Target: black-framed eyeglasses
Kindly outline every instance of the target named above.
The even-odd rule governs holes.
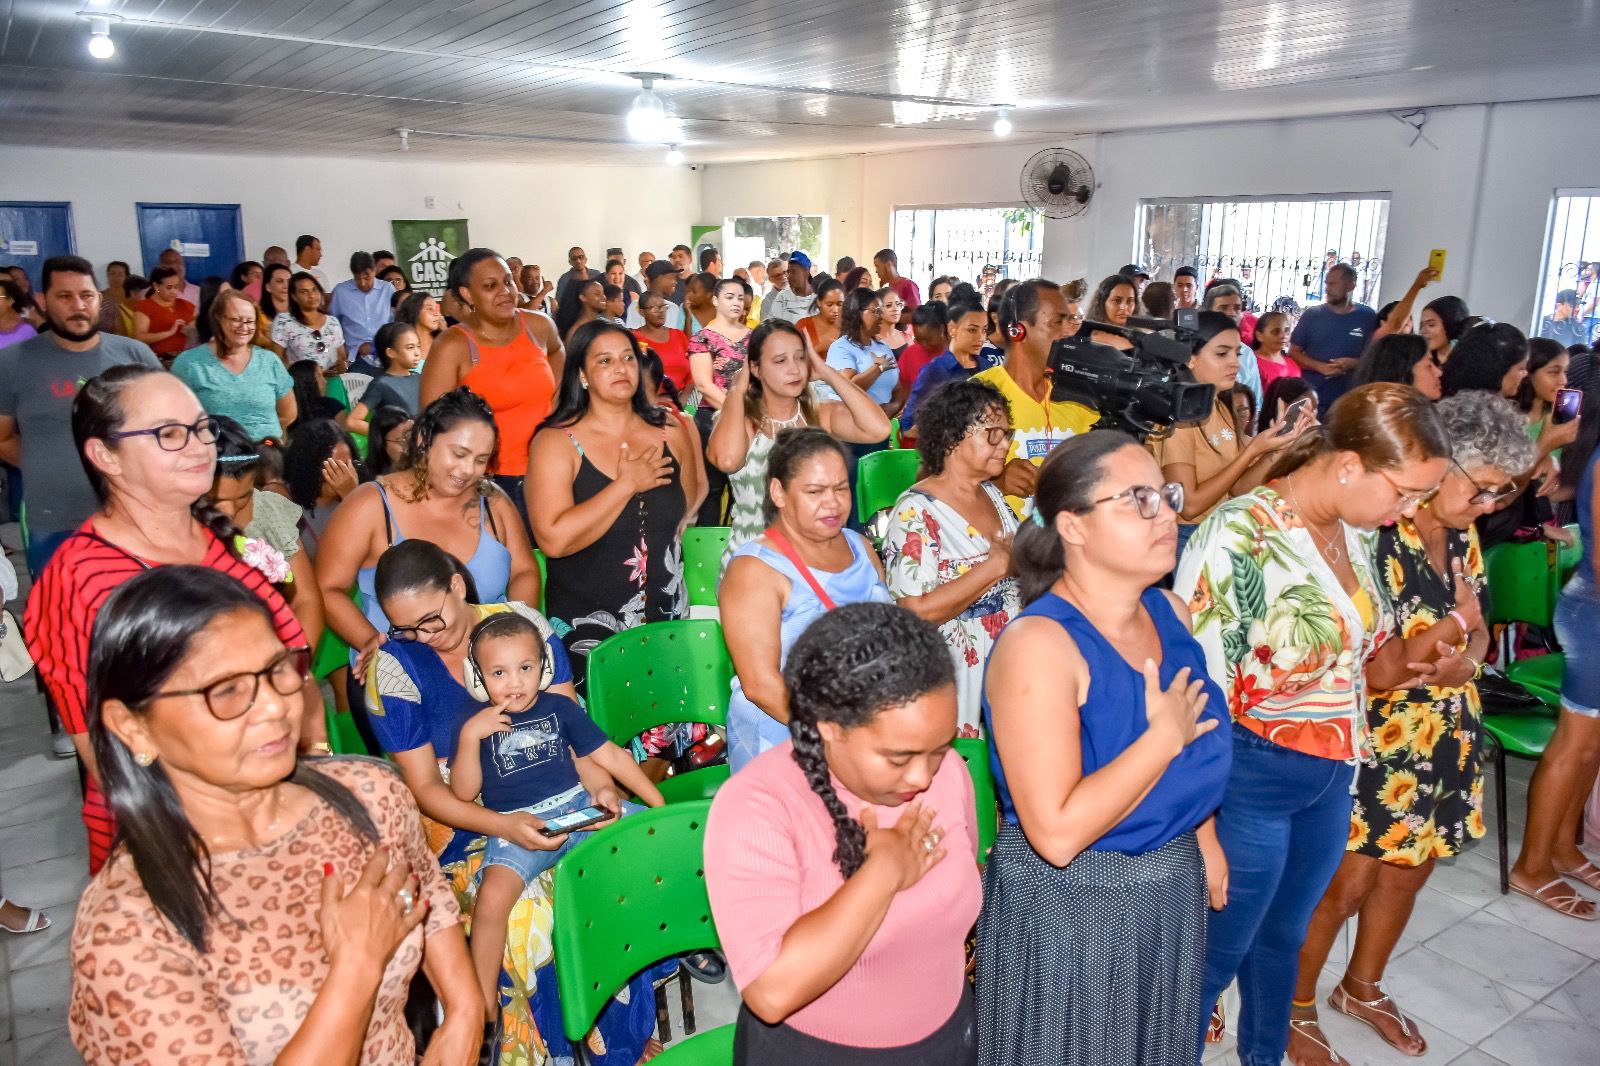
[[[119,440],[140,436],[153,436],[162,450],[173,452],[183,451],[192,436],[204,444],[215,444],[220,432],[220,424],[215,417],[205,416],[192,425],[170,423],[147,429],[128,431],[120,431],[109,434],[110,438]]]
[[[1499,489],[1488,489],[1479,484],[1453,456],[1451,462],[1455,468],[1472,486],[1476,490],[1474,495],[1468,501],[1470,506],[1479,507],[1492,505],[1515,494],[1516,490],[1515,486],[1509,486]]]
[[[983,435],[990,447],[997,447],[1011,436],[1011,431],[1010,427],[992,426],[979,423],[972,426],[968,431],[969,435]]]
[[[1184,499],[1184,488],[1181,483],[1169,482],[1158,488],[1147,486],[1134,486],[1112,495],[1091,501],[1090,509],[1104,503],[1126,498],[1130,499],[1135,503],[1139,516],[1147,520],[1154,520],[1160,512],[1160,505],[1164,500],[1175,513],[1181,513]]]
[[[275,692],[286,697],[301,690],[310,673],[311,651],[307,646],[286,649],[260,670],[233,674],[196,689],[163,691],[152,694],[144,703],[160,698],[201,695],[212,716],[221,721],[233,720],[245,714],[253,707],[258,696],[262,678],[266,678]]]
[[[448,591],[442,601],[439,609],[425,616],[412,625],[400,626],[391,625],[388,631],[389,639],[400,642],[415,642],[424,636],[438,634],[446,628],[447,624],[443,616],[443,611],[449,599]]]

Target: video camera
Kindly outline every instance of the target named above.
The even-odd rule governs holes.
[[[1142,441],[1152,436],[1164,436],[1177,424],[1201,422],[1209,416],[1215,401],[1215,387],[1196,382],[1187,366],[1196,334],[1192,323],[1175,324],[1163,319],[1129,318],[1132,329],[1086,320],[1076,335],[1055,342],[1048,361],[1052,402],[1073,402],[1101,413],[1095,428],[1119,429]],[[1094,331],[1120,336],[1131,342],[1133,348],[1125,350],[1091,341]]]

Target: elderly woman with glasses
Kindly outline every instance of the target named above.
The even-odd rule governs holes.
[[[439,1066],[464,1066],[477,1060],[483,1029],[455,902],[427,846],[415,805],[398,777],[382,763],[363,759],[297,760],[296,744],[308,697],[321,709],[314,686],[307,691],[310,651],[302,644],[286,645],[274,609],[242,584],[205,566],[167,566],[146,571],[119,586],[99,614],[89,666],[95,760],[120,824],[119,847],[84,892],[71,945],[73,977],[68,1019],[73,1042],[88,1062],[414,1062],[418,1052],[404,1013],[413,977],[422,968],[440,996],[442,1021],[422,1061]]]
[[[210,414],[228,416],[239,422],[254,439],[283,438],[299,416],[293,381],[277,355],[254,344],[257,326],[255,305],[241,293],[226,289],[218,294],[207,312],[213,339],[180,354],[171,366],[172,373],[190,387]]]
[[[1016,581],[1010,574],[1012,536],[1017,528],[1016,516],[992,481],[1003,469],[1011,435],[1007,402],[997,388],[985,382],[968,379],[945,383],[922,402],[918,441],[922,477],[897,500],[882,548],[888,589],[901,605],[938,626],[955,663],[960,735],[980,735],[982,674],[999,633],[1022,607]]]
[[[1367,1024],[1404,1056],[1425,1055],[1428,1046],[1416,1026],[1378,986],[1386,965],[1437,858],[1451,858],[1484,834],[1481,707],[1476,685],[1490,641],[1478,598],[1484,567],[1473,522],[1515,491],[1514,480],[1534,464],[1535,452],[1519,413],[1508,400],[1471,390],[1442,401],[1434,408],[1454,449],[1448,472],[1432,500],[1379,531],[1376,550],[1378,577],[1396,611],[1399,636],[1439,652],[1436,666],[1417,686],[1369,690],[1365,712],[1373,749],[1358,769],[1348,844],[1337,873],[1313,916],[1300,958],[1297,1004],[1312,1000],[1334,939],[1352,915],[1361,917],[1344,976],[1328,998],[1331,1008]],[[1299,1025],[1291,1044],[1315,1055],[1317,1041],[1327,1046],[1314,1025]],[[1297,1017],[1316,1017],[1312,1008],[1296,1011]]]
[[[194,395],[177,377],[144,365],[114,367],[81,386],[73,404],[73,435],[88,479],[101,508],[67,539],[35,582],[24,619],[24,635],[44,685],[87,769],[82,817],[88,830],[90,873],[106,863],[117,827],[101,786],[96,752],[89,746],[87,672],[91,637],[99,610],[119,584],[144,571],[171,564],[203,565],[237,578],[265,603],[282,644],[291,647],[307,644],[301,625],[275,586],[289,581],[290,565],[273,549],[247,542],[232,520],[210,502],[219,428]],[[309,682],[300,741],[311,750],[326,750],[324,720],[315,684]]]

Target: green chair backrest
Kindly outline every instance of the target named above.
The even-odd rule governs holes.
[[[594,722],[614,741],[622,745],[648,728],[670,723],[693,722],[725,726],[733,671],[719,623],[713,620],[677,620],[645,624],[608,637],[591,651],[587,660],[587,709]]]
[[[891,431],[889,439],[889,444],[890,448],[902,448],[902,440],[901,423],[899,417],[896,417],[891,420]]]
[[[326,379],[325,394],[339,402],[347,412],[352,408],[347,389],[341,376],[330,376]]]
[[[955,751],[965,762],[973,782],[979,839],[978,862],[986,864],[997,833],[998,823],[997,793],[992,769],[988,740],[981,738],[957,738],[952,745]]]
[[[369,439],[367,434],[357,433],[350,430],[350,436],[355,447],[358,459],[365,461],[367,457],[369,448]]]
[[[900,495],[915,482],[921,458],[914,449],[886,449],[863,456],[858,462],[857,498],[858,518],[864,524],[879,511],[893,506]]]
[[[534,547],[533,551],[538,569],[540,581],[540,592],[537,607],[541,614],[545,612],[547,577],[547,556],[539,549]]]
[[[731,532],[729,526],[687,527],[682,535],[683,557],[683,570],[690,606],[715,606],[717,602],[717,588],[721,559]]]
[[[1557,590],[1554,569],[1547,544],[1541,540],[1524,543],[1504,543],[1493,546],[1485,552],[1485,569],[1490,595],[1489,624],[1494,625],[1519,622],[1548,627],[1551,623]]]
[[[633,814],[597,832],[566,855],[554,869],[552,939],[563,1026],[568,1039],[576,1043],[584,1037],[606,1003],[634,975],[661,959],[719,946],[706,889],[703,855],[704,834],[710,803],[702,801],[656,808]]]

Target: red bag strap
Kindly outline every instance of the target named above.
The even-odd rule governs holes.
[[[794,566],[826,609],[831,611],[836,605],[786,536],[775,527],[769,527],[764,534],[768,539]]]

